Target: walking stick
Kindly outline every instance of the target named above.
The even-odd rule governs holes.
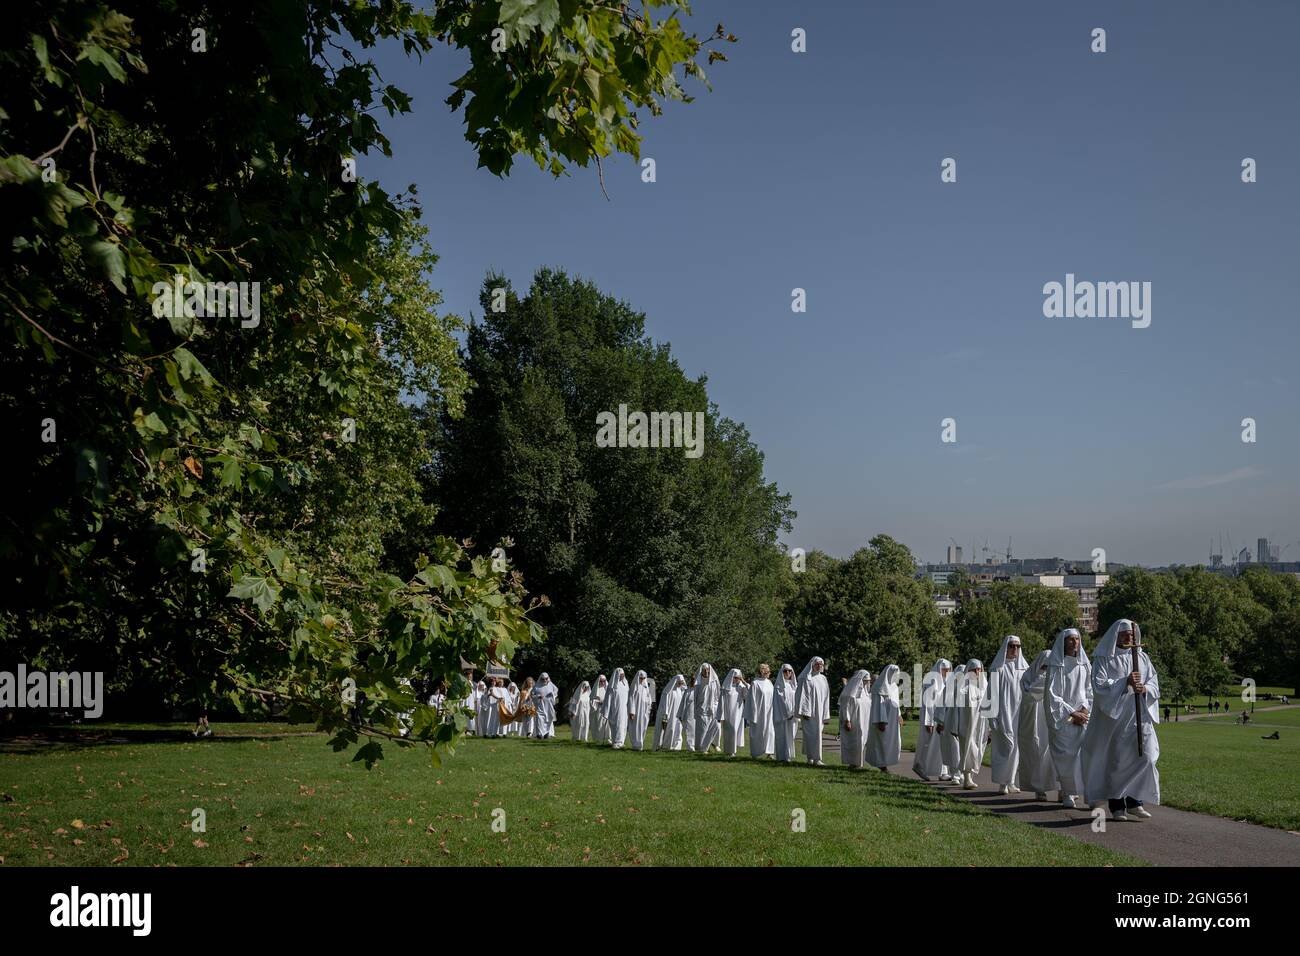
[[[1143,700],[1144,694],[1135,693],[1135,701],[1137,736],[1137,751],[1139,756],[1144,756],[1143,733]],[[1133,643],[1131,647],[1132,659],[1132,671],[1140,675],[1140,665],[1138,635],[1135,627],[1133,634]]]

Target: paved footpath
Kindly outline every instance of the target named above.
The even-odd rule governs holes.
[[[950,782],[931,781],[928,785],[943,790],[947,795],[997,813],[1007,814],[1026,824],[1046,828],[1069,837],[1135,856],[1152,864],[1164,866],[1300,866],[1300,834],[1244,822],[1162,806],[1150,807],[1152,819],[1117,822],[1107,819],[1105,832],[1093,832],[1090,810],[1066,810],[1056,801],[1038,802],[1032,793],[1000,795],[990,779],[990,769],[985,766],[977,776],[978,790],[964,790]],[[890,770],[905,779],[920,781],[911,768],[914,754],[904,750],[901,761]],[[838,737],[824,736],[827,763],[839,763]]]

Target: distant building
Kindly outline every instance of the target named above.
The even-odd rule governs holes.
[[[961,546],[950,544],[947,549],[947,564],[961,564],[963,552]]]
[[[951,616],[956,612],[958,605],[956,600],[946,595],[936,595],[933,603],[941,616]]]
[[[1261,563],[1265,563],[1271,560],[1270,555],[1270,545],[1268,539],[1260,537],[1257,541],[1257,555],[1256,560]]]

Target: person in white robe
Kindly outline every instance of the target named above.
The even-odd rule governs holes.
[[[1029,666],[1024,658],[1021,639],[1015,635],[1005,637],[988,670],[990,706],[989,726],[991,733],[991,775],[1001,794],[1020,792],[1016,780],[1020,756],[1018,746],[1019,711],[1022,692],[1021,677]]]
[[[520,706],[524,709],[525,713],[523,717],[515,721],[519,726],[519,733],[521,737],[529,738],[534,737],[537,723],[536,708],[533,693],[536,683],[533,677],[527,677],[523,685],[520,689]]]
[[[514,682],[509,682],[506,686],[506,702],[510,712],[514,713],[518,710],[520,695],[518,685]],[[520,731],[520,725],[518,721],[512,721],[504,725],[504,732],[506,736],[518,736]]]
[[[772,718],[774,734],[774,752],[776,760],[783,762],[792,762],[795,758],[796,725],[798,718],[796,703],[798,685],[794,668],[786,662],[781,668],[774,683],[772,703]]]
[[[1047,662],[1048,666],[1046,690],[1048,742],[1053,764],[1058,779],[1059,797],[1065,809],[1077,808],[1075,797],[1083,793],[1083,778],[1081,766],[1081,749],[1092,716],[1093,696],[1090,661],[1083,645],[1081,632],[1074,628],[1067,628],[1058,633]]]
[[[481,737],[489,737],[494,735],[490,723],[489,712],[492,699],[490,689],[492,683],[490,679],[485,681],[480,681],[477,686],[476,717],[476,727],[477,735]]]
[[[981,770],[988,734],[987,719],[984,704],[987,691],[982,662],[977,659],[971,659],[966,664],[954,697],[954,704],[949,716],[955,721],[946,729],[958,737],[959,749],[959,762],[957,768],[963,789],[978,789],[975,777]]]
[[[814,656],[799,675],[796,709],[801,720],[804,752],[809,764],[824,765],[822,758],[822,729],[829,719],[829,684],[824,673],[825,665],[824,659]]]
[[[555,737],[554,726],[556,716],[558,697],[558,688],[551,682],[548,674],[543,672],[533,690],[532,697],[537,711],[535,729],[535,735],[538,739]]]
[[[680,750],[682,746],[682,726],[680,716],[681,702],[686,690],[686,681],[684,675],[678,674],[668,681],[659,702],[654,744],[655,750]]]
[[[901,735],[902,715],[899,684],[900,667],[895,664],[888,664],[872,686],[869,708],[865,763],[886,772],[901,759]]]
[[[721,700],[721,687],[715,671],[707,662],[702,664],[696,673],[693,705],[695,713],[696,752],[705,753],[718,746],[720,734],[719,715]]]
[[[469,723],[465,725],[465,732],[478,736],[478,704],[487,685],[481,681],[476,684],[472,684],[469,690],[469,696],[459,703],[469,710]]]
[[[1140,627],[1130,619],[1115,621],[1093,651],[1091,682],[1095,707],[1082,745],[1082,769],[1085,799],[1091,807],[1107,800],[1113,820],[1146,819],[1152,816],[1144,804],[1160,805],[1158,768],[1159,748],[1156,727],[1160,720],[1159,706],[1160,692],[1157,672],[1141,642]],[[1134,668],[1133,649],[1136,644],[1138,663]],[[1139,733],[1143,752],[1138,752]],[[1139,727],[1138,706],[1142,709]]]
[[[593,740],[599,744],[609,742],[609,732],[608,721],[604,714],[603,706],[607,692],[608,682],[605,675],[600,674],[592,688],[591,699],[591,706],[592,710],[591,721]]]
[[[1049,790],[1057,789],[1059,785],[1050,751],[1048,736],[1048,716],[1046,696],[1048,665],[1052,652],[1051,648],[1043,650],[1021,677],[1022,693],[1018,718],[1019,767],[1017,773],[1017,781],[1020,787],[1034,792],[1038,800],[1045,801]]]
[[[948,769],[945,764],[942,749],[942,733],[939,729],[940,721],[938,714],[943,704],[943,692],[952,666],[947,659],[939,659],[923,680],[919,705],[919,727],[912,770],[923,780],[948,779]]]
[[[722,753],[726,756],[735,756],[739,747],[744,746],[744,716],[748,685],[743,678],[743,674],[739,668],[731,668],[721,685],[719,720]]]
[[[644,750],[646,734],[648,730],[654,701],[646,672],[638,669],[633,679],[628,695],[628,726],[632,749],[638,751]]]
[[[602,708],[602,712],[608,728],[607,733],[609,742],[614,749],[621,749],[625,745],[628,727],[628,706],[630,690],[624,668],[616,668],[608,684],[606,694]]]
[[[694,677],[692,677],[685,688],[679,706],[678,717],[682,727],[685,751],[696,752],[696,746],[697,742],[695,716],[695,688]]]
[[[490,698],[487,705],[488,715],[488,736],[497,737],[505,737],[507,725],[502,723],[500,710],[502,703],[508,703],[509,695],[502,678],[497,678],[492,681],[489,691]]]
[[[575,742],[587,742],[589,734],[591,706],[590,701],[590,684],[586,681],[582,681],[572,695],[568,705],[568,712],[570,717],[571,737]]]
[[[939,780],[959,782],[960,748],[959,737],[950,729],[956,727],[957,721],[955,706],[957,690],[960,686],[965,668],[965,664],[959,664],[953,669],[944,683],[941,707],[936,708],[936,729],[940,736],[940,751],[946,772],[940,774]]]
[[[746,699],[744,718],[749,735],[751,756],[755,758],[773,756],[775,747],[775,735],[773,723],[773,702],[774,688],[770,676],[770,667],[765,662],[759,665],[758,676],[750,686]]]
[[[838,702],[839,739],[841,762],[852,769],[861,769],[864,765],[867,736],[867,721],[870,715],[871,698],[870,693],[870,673],[863,668],[853,674],[839,695]]]

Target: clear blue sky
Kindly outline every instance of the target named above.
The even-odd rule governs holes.
[[[477,168],[460,119],[442,104],[464,61],[443,47],[417,66],[389,48],[376,56],[386,77],[416,97],[414,115],[384,122],[396,155],[363,157],[358,171],[394,189],[417,183],[440,262],[432,277],[453,312],[478,315],[477,290],[487,269],[500,269],[523,289],[538,266],[564,267],[646,313],[651,337],[669,342],[688,375],[704,374],[723,413],[746,424],[799,515],[788,545],[846,555],[880,531],[894,535],[923,559],[941,560],[950,536],[1027,556],[1084,557],[1103,546],[1112,561],[1151,564],[1206,561],[1211,537],[1229,534],[1237,549],[1267,535],[1300,560],[1300,318],[1296,302],[1300,273],[1300,4],[1293,2],[999,2],[696,2],[690,28],[706,34],[719,19],[741,39],[710,72],[714,89],[643,124],[643,154],[656,159],[658,182],[644,185],[630,158],[606,164],[607,203],[591,168],[556,181],[524,159],[504,182]],[[1152,282],[1152,326],[1134,330],[1125,319],[1045,319],[1042,286],[1070,272],[1082,280]],[[940,419],[956,418],[958,443],[940,443]],[[958,183],[939,182],[942,158],[958,160]],[[1241,184],[1240,161],[1257,159],[1259,182]],[[1108,53],[1090,53],[1092,28],[1106,28]],[[808,53],[790,52],[792,28],[807,30]],[[1241,443],[1243,417],[1257,419],[1258,443]],[[805,287],[809,312],[791,313],[790,292]]]

